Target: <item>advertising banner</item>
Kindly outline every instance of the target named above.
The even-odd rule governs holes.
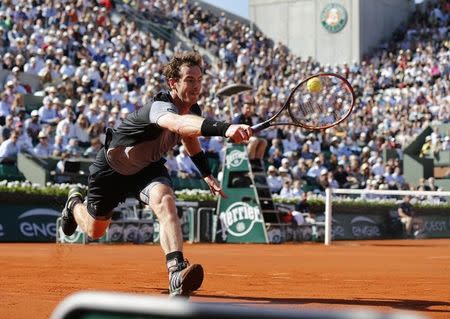
[[[249,174],[250,168],[246,149],[244,145],[231,144],[226,148],[225,163],[222,184],[222,188],[228,197],[224,198],[220,197],[218,204],[218,218],[216,240],[217,242],[254,243],[267,243],[268,239],[265,227],[263,216],[257,198],[256,191],[254,185],[248,186]]]
[[[0,222],[0,242],[55,242],[56,238],[56,220],[61,214],[59,207],[36,207],[36,205],[23,205],[6,204],[1,205]]]

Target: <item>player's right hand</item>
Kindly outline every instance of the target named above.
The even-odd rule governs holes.
[[[235,143],[239,143],[248,142],[250,138],[252,135],[252,130],[250,126],[243,124],[233,124],[228,127],[228,128],[225,134],[227,138],[229,138]]]

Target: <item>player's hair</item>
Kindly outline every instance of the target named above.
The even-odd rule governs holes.
[[[203,72],[202,65],[202,58],[200,54],[196,51],[191,51],[187,52],[183,52],[175,54],[164,68],[163,73],[167,80],[171,78],[178,79],[180,76],[180,69],[183,65],[192,66],[199,66]]]

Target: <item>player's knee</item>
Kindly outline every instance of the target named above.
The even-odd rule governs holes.
[[[159,205],[160,211],[165,217],[165,218],[169,220],[178,218],[174,197],[172,195],[166,194],[161,197],[160,203]]]

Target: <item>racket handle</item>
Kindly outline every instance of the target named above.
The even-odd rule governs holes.
[[[268,122],[263,122],[252,126],[251,128],[253,132],[253,133],[257,133],[266,128],[270,126],[270,123]]]

